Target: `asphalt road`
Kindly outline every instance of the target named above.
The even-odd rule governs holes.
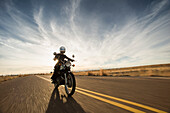
[[[58,89],[54,89],[54,85],[50,83],[50,76],[46,75],[42,76],[31,76],[21,77],[11,80],[0,83],[0,113],[86,113],[84,112],[91,113],[126,113],[131,112],[144,113],[144,112],[148,113],[161,112],[161,113],[166,112],[170,112],[170,78],[160,78],[152,77],[154,78],[144,77],[104,77],[82,76],[76,76],[77,89],[73,97],[68,98],[65,96],[65,92],[63,87],[59,87]]]

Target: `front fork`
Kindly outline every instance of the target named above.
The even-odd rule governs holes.
[[[65,81],[65,89],[67,94],[69,94],[68,88],[67,85],[67,75],[68,74],[64,73]]]
[[[66,73],[64,73],[65,81],[65,85],[67,85],[67,77]]]

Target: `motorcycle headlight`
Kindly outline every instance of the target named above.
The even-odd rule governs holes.
[[[66,67],[63,65],[62,65],[60,66],[60,70],[62,70]]]
[[[71,66],[71,63],[70,62],[66,62],[66,66],[69,67]]]

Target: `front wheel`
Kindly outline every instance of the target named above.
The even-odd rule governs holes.
[[[75,91],[76,85],[76,83],[75,78],[73,73],[68,73],[67,77],[66,75],[67,79],[65,79],[65,90],[68,96],[69,97],[73,95]]]

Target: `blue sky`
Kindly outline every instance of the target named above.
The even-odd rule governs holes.
[[[105,68],[111,68],[126,67],[142,65],[155,64],[170,63],[170,1],[168,0],[107,0],[42,0],[1,0],[0,3],[0,74],[34,73],[41,72],[51,72],[56,62],[53,61],[53,51],[59,52],[59,47],[63,45],[67,50],[66,54],[70,57],[75,53],[76,67],[72,70],[81,70]]]

